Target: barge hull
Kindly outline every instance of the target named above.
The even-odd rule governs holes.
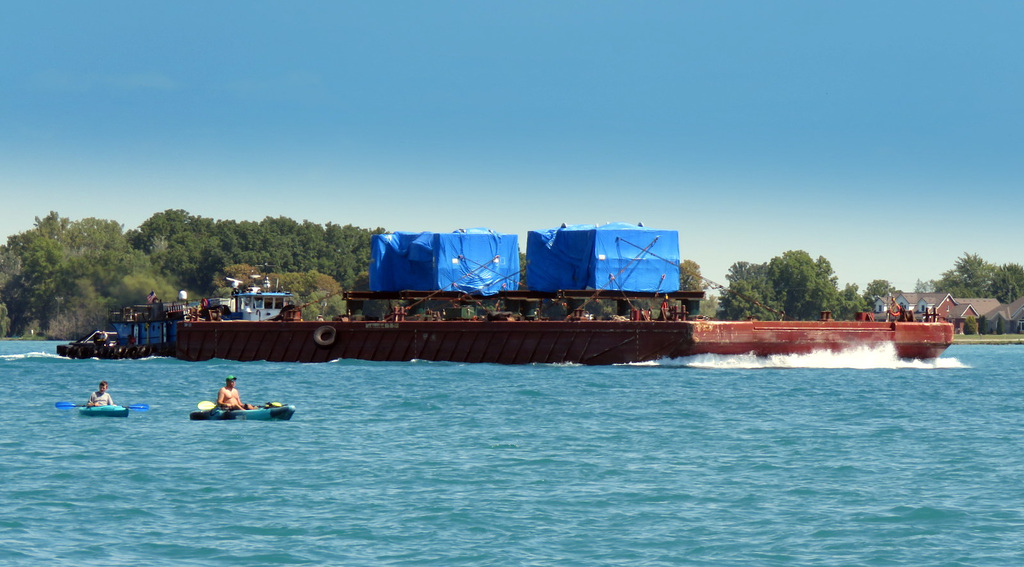
[[[184,321],[178,323],[176,358],[196,362],[216,358],[241,361],[322,362],[343,359],[382,361],[421,360],[499,364],[570,363],[600,365],[642,362],[707,354],[734,355],[751,353],[760,356],[803,354],[818,351],[839,351],[892,344],[899,358],[924,359],[937,358],[952,342],[952,325],[945,323],[895,322],[632,321],[358,321],[306,322]]]

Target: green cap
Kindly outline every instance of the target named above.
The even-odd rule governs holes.
[[[232,381],[236,380],[236,377],[232,375],[228,375],[230,376],[227,376],[226,381]]]

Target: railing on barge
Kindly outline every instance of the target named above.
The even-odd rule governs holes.
[[[153,321],[182,320],[190,305],[188,302],[173,302],[167,303],[157,302],[149,304],[130,305],[117,309],[110,310],[108,320],[113,323],[125,323]]]
[[[615,301],[615,315],[625,320],[685,320],[690,316],[699,312],[700,302],[704,297],[704,291],[648,292],[626,292],[614,290],[561,290],[557,292],[542,292],[521,290],[500,292],[492,295],[469,294],[455,291],[418,291],[407,290],[392,292],[348,291],[342,293],[342,297],[347,303],[348,316],[341,319],[364,319],[365,303],[373,301],[404,302],[390,307],[390,311],[382,316],[382,320],[460,320],[478,317],[503,320],[536,320],[545,318],[541,313],[543,305],[561,304],[566,313],[565,320],[580,320],[589,318],[584,306],[593,301]],[[642,308],[634,301],[661,302],[660,309]],[[451,306],[442,310],[432,309],[430,302],[447,302]],[[477,313],[475,306],[480,306],[484,313]]]

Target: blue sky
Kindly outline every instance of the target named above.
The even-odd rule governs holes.
[[[5,5],[0,35],[0,238],[29,229],[51,210],[76,220],[90,216],[119,221],[129,230],[162,209],[177,208],[215,219],[258,220],[268,216],[411,231],[484,227],[518,235],[567,223],[643,222],[650,227],[679,230],[682,256],[701,264],[705,276],[721,283],[735,261],[763,262],[794,248],[829,259],[841,284],[886,279],[906,290],[949,269],[967,251],[994,263],[1024,262],[1017,216],[1024,202],[1024,2],[603,1],[183,2],[41,2]]]

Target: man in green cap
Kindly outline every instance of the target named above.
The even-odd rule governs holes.
[[[229,375],[226,379],[226,385],[220,389],[217,399],[217,403],[218,407],[225,410],[256,409],[254,405],[244,404],[240,401],[239,391],[234,387],[236,379],[233,375]]]

